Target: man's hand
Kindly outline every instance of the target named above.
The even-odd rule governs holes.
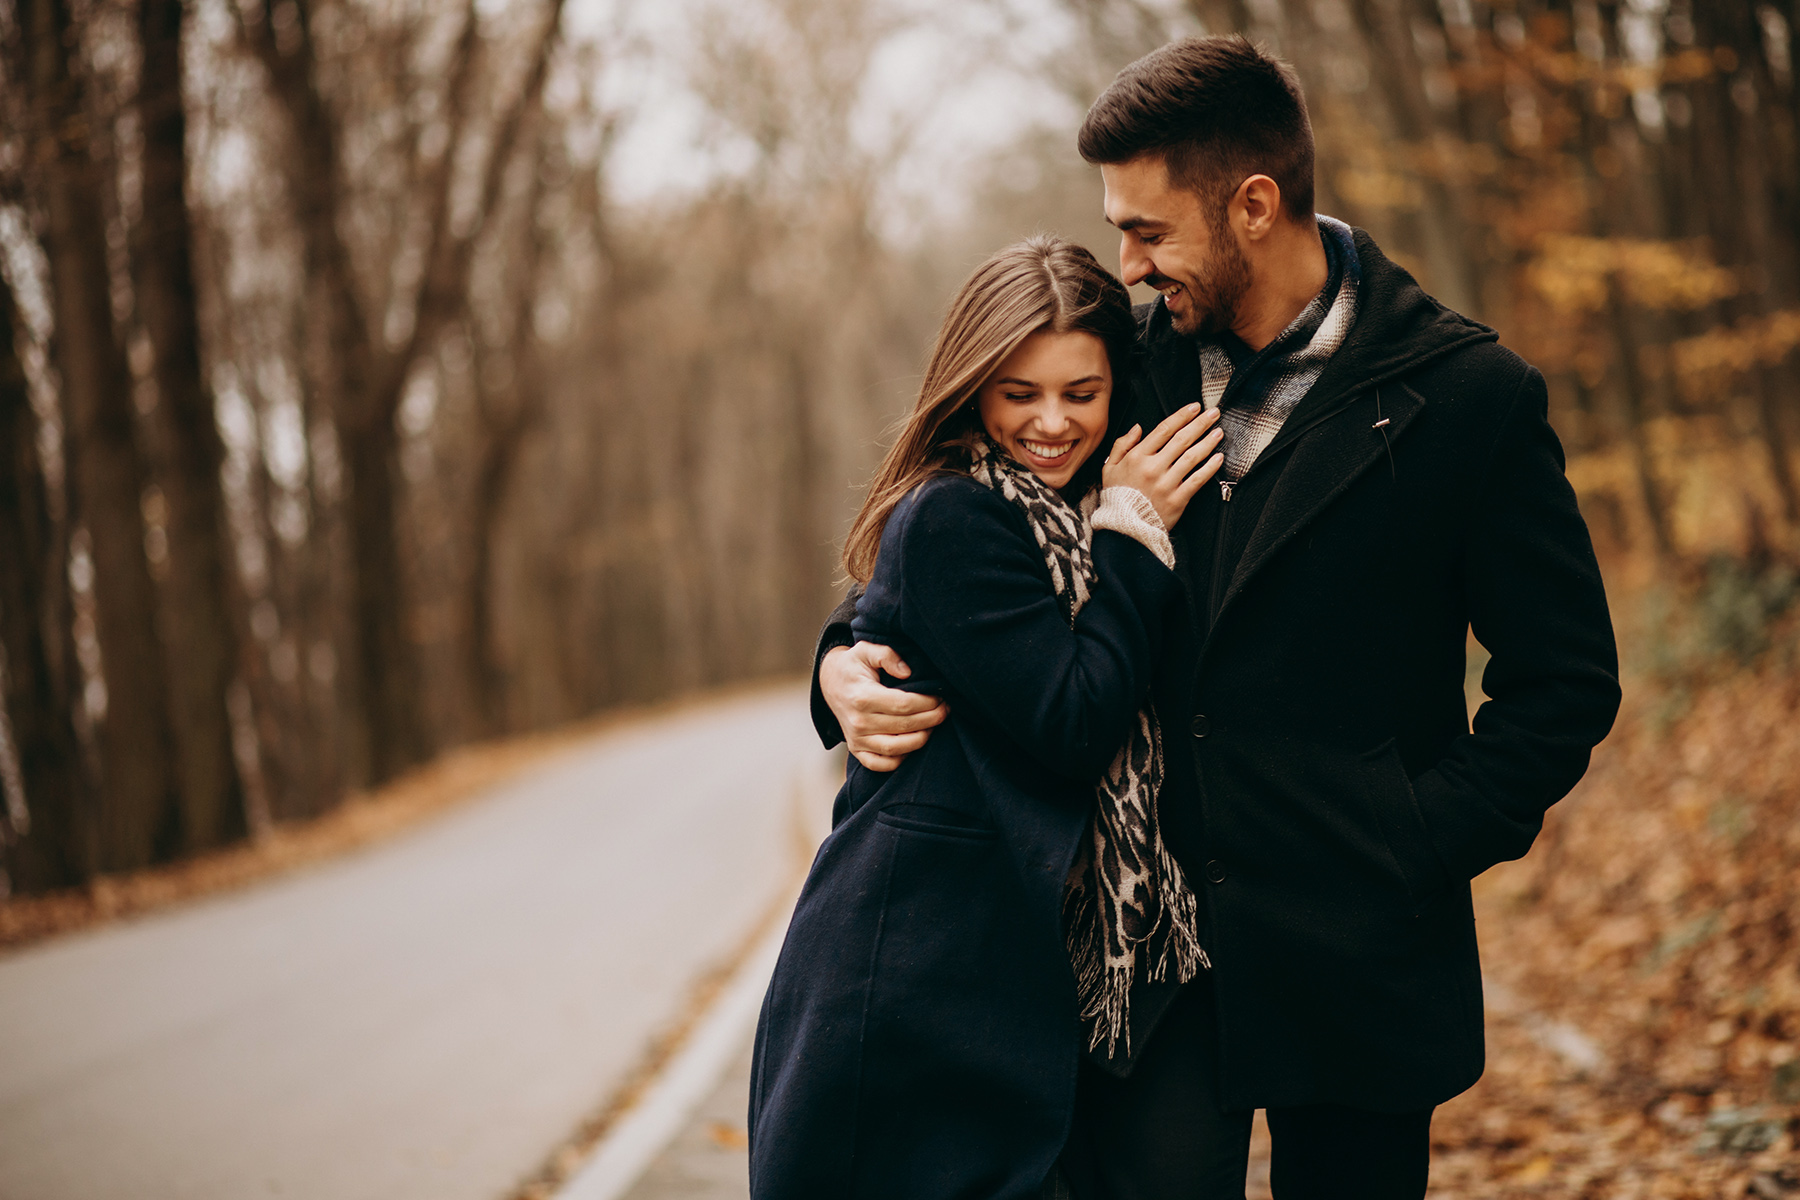
[[[911,670],[891,647],[860,641],[851,647],[837,647],[826,653],[819,667],[819,690],[842,728],[849,752],[868,769],[882,773],[896,770],[905,756],[925,745],[932,729],[947,718],[948,707],[940,698],[887,687],[880,682],[880,669],[897,678],[909,678]]]

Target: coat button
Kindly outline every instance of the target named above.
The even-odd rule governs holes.
[[[1196,714],[1192,719],[1190,728],[1194,738],[1198,739],[1205,738],[1210,730],[1210,722],[1205,714]]]
[[[1219,860],[1210,860],[1205,867],[1206,877],[1212,884],[1219,884],[1225,881],[1226,875],[1224,866]]]

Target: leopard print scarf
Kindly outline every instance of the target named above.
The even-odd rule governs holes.
[[[1148,704],[1139,713],[1127,741],[1097,786],[1095,817],[1065,886],[1063,916],[1067,946],[1075,972],[1089,1051],[1104,1043],[1110,1057],[1121,1040],[1130,1054],[1129,1009],[1131,986],[1141,971],[1148,981],[1187,980],[1211,965],[1198,939],[1197,900],[1162,838],[1156,804],[1163,776],[1160,725]],[[1093,488],[1074,506],[984,435],[975,451],[971,475],[1023,510],[1048,567],[1055,592],[1070,626],[1090,596],[1097,577],[1092,556],[1090,520],[1100,488]]]

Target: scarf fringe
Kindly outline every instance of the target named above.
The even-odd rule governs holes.
[[[1184,874],[1160,837],[1160,830],[1155,842],[1158,872],[1165,886],[1163,894],[1164,901],[1160,917],[1168,922],[1168,932],[1154,966],[1150,968],[1149,979],[1159,982],[1166,980],[1172,965],[1179,982],[1189,981],[1202,969],[1210,970],[1212,965],[1200,941],[1197,897],[1187,883]]]
[[[1086,848],[1074,883],[1065,891],[1063,913],[1066,942],[1076,979],[1080,1019],[1088,1030],[1087,1049],[1091,1051],[1104,1043],[1111,1057],[1122,1041],[1127,1055],[1131,1054],[1130,995],[1140,954],[1144,955],[1146,979],[1150,982],[1187,982],[1213,965],[1200,942],[1197,898],[1187,886],[1182,871],[1158,836],[1155,847],[1160,900],[1153,928],[1144,937],[1127,943],[1129,952],[1123,960],[1109,960],[1105,953],[1092,852]]]

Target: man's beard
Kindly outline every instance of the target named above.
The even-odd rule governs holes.
[[[1170,313],[1175,331],[1185,336],[1210,337],[1231,329],[1236,323],[1239,305],[1251,284],[1250,264],[1226,226],[1214,230],[1213,243],[1218,249],[1200,277],[1192,281],[1180,281],[1188,294],[1188,311],[1183,317]]]

